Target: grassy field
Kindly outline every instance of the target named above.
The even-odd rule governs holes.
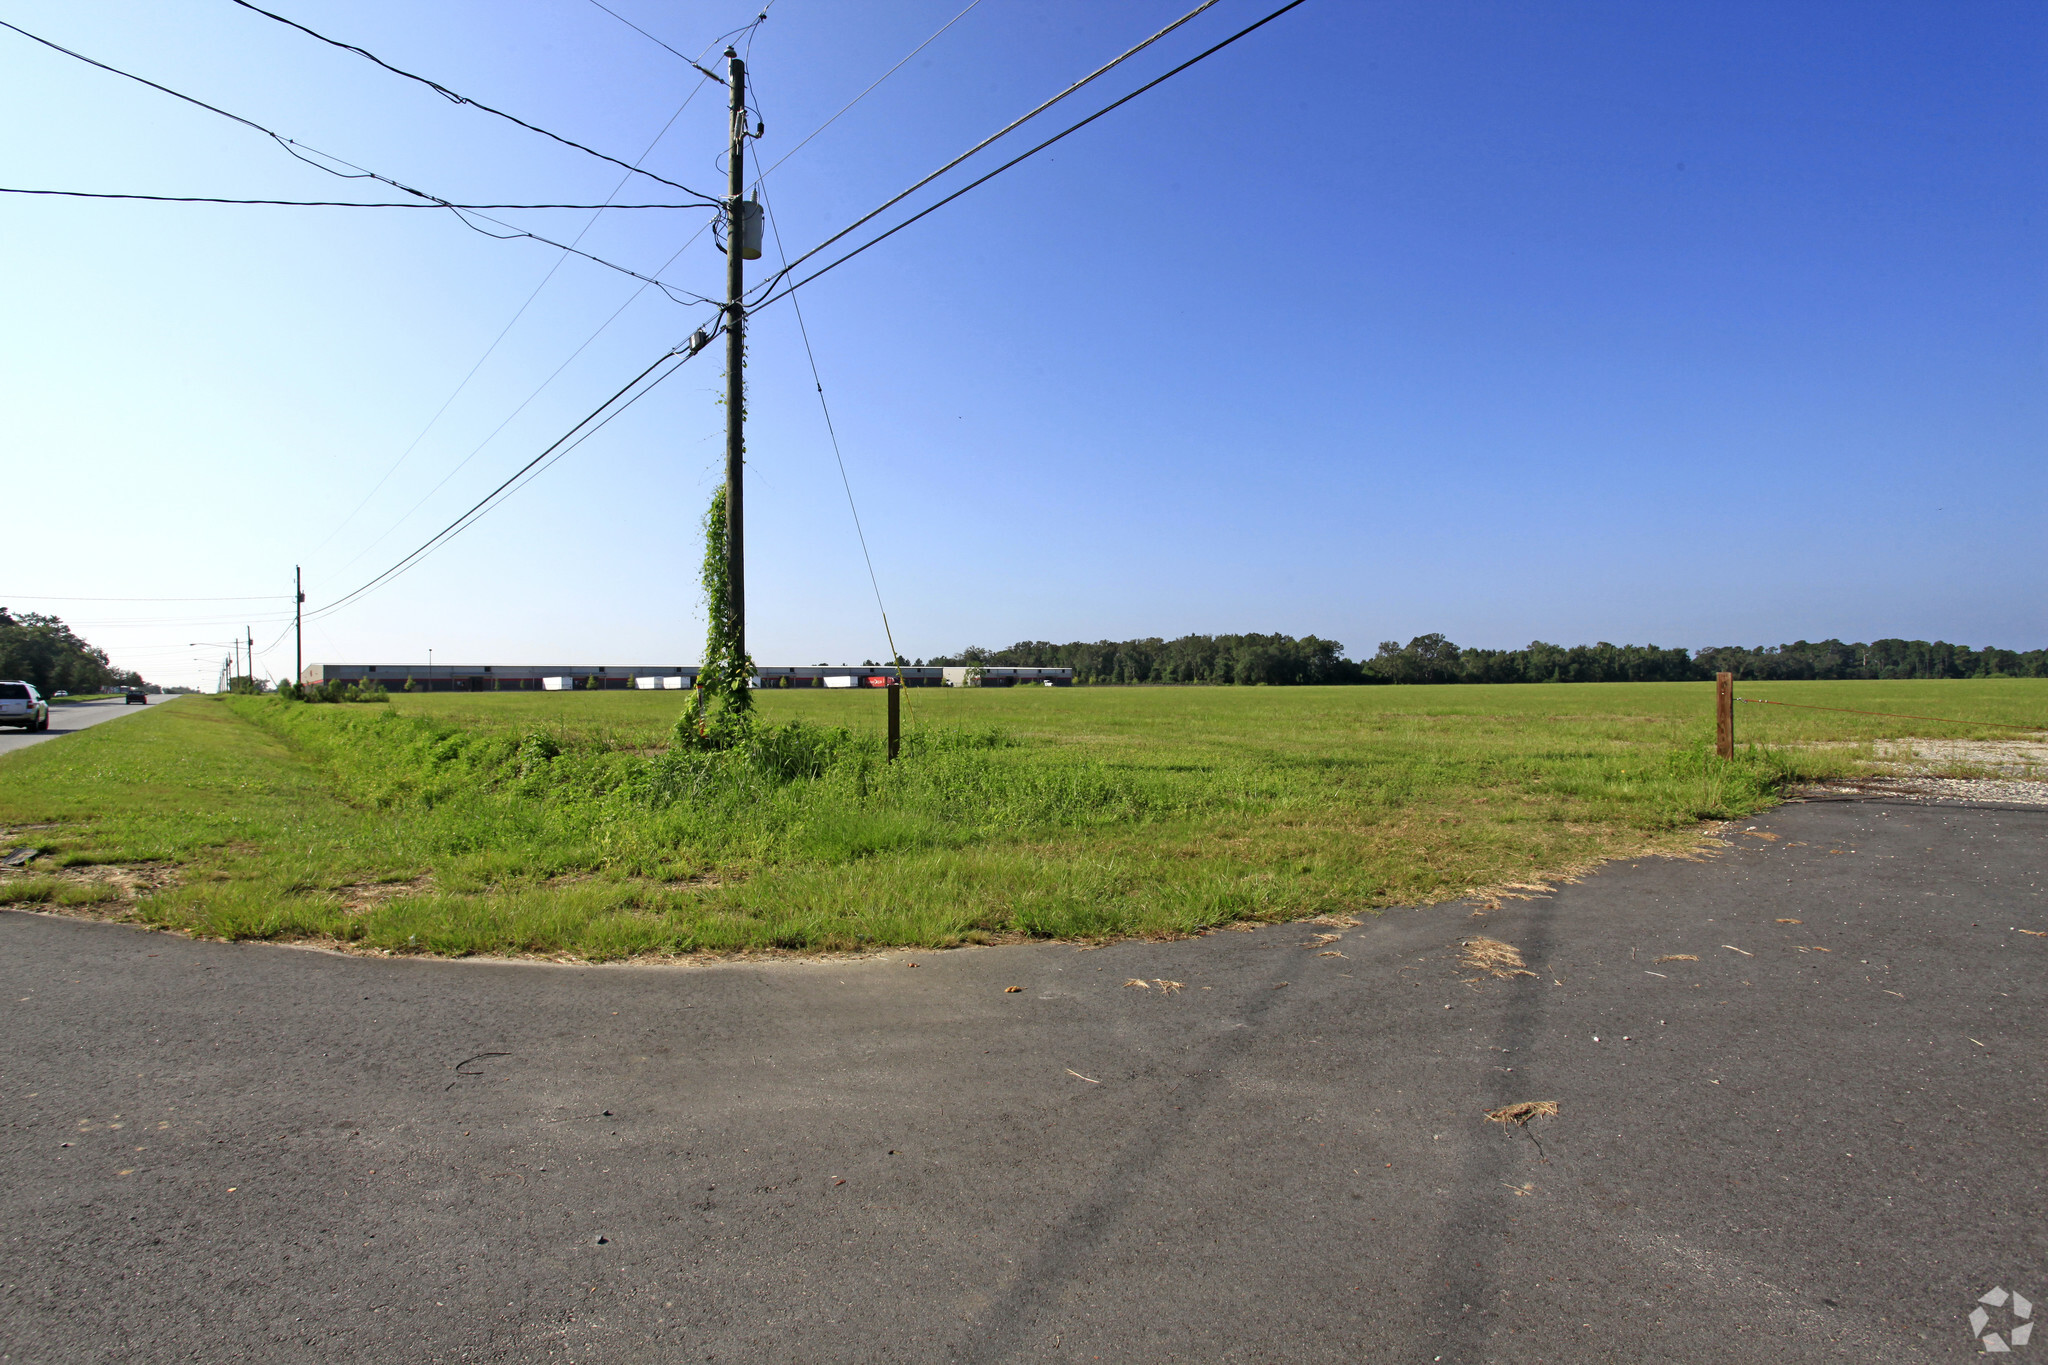
[[[1006,937],[1189,933],[1229,921],[1366,910],[1560,875],[1609,857],[1684,850],[1702,821],[1757,811],[1790,781],[1857,770],[1880,739],[2009,737],[1997,728],[1741,707],[1742,748],[1732,762],[1710,756],[1712,684],[1582,684],[1448,687],[914,690],[906,694],[907,754],[894,766],[881,761],[879,693],[761,693],[772,740],[749,760],[668,752],[666,738],[684,698],[663,693],[396,694],[388,705],[300,705],[269,698],[195,697],[0,758],[0,825],[48,850],[42,873],[0,881],[0,901],[94,905],[155,924],[215,936],[320,938],[397,951],[546,953],[611,958],[645,953],[954,944]],[[2028,724],[2048,719],[2048,681],[1745,684],[1743,696]]]

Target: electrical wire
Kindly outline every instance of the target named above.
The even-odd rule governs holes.
[[[378,575],[333,601],[305,614],[306,621],[324,618],[406,571],[439,546],[454,538],[497,505],[498,499],[522,477],[558,453],[565,454],[600,429],[709,346],[690,351],[670,350],[572,426],[569,430],[448,525]],[[638,386],[665,363],[675,360],[668,370],[642,388],[623,404],[618,401]]]
[[[436,493],[492,441],[644,292],[648,286],[644,282],[602,323],[488,435],[446,475],[382,534],[367,544],[340,566],[343,570],[380,544],[407,521]],[[327,544],[357,516],[409,456],[475,376],[558,271],[564,257],[559,259],[545,275],[449,397],[355,509],[315,547],[315,552]],[[723,80],[685,56],[685,61],[705,78],[693,85],[675,112],[643,150],[639,159],[644,160],[702,90],[706,80],[725,86]],[[711,224],[706,222],[654,272],[657,276],[669,269]],[[571,244],[578,244],[603,214],[599,209]],[[727,34],[706,43],[703,55],[708,55]],[[644,34],[646,32],[600,4],[600,8]],[[623,177],[613,191],[614,196],[624,187],[627,177]],[[677,56],[681,54],[654,39],[659,44]],[[766,6],[756,24],[766,17]]]
[[[557,378],[579,356],[646,291],[647,285],[637,289],[567,357],[481,442],[381,535],[338,567],[344,570],[386,539],[401,526],[486,447]],[[708,228],[706,223],[674,253],[662,269],[673,263]]]
[[[304,25],[256,5],[249,0],[231,0],[235,4],[294,29],[321,42],[359,56],[392,73],[424,85],[455,104],[470,106],[503,119],[569,147],[697,197],[707,206],[715,206],[719,201],[701,192],[554,133],[508,113],[456,92],[435,81],[394,66],[362,47],[331,38]]]
[[[343,179],[371,179],[450,211],[457,220],[478,233],[499,240],[529,239],[554,247],[656,286],[674,302],[691,306],[711,301],[684,291],[680,297],[673,287],[607,260],[477,212],[474,216],[508,230],[501,234],[476,225],[462,206],[282,135],[258,123],[168,87],[80,54],[0,19],[0,26],[84,63],[137,82],[262,133],[283,147],[290,155],[316,168]],[[343,172],[312,158],[316,156],[349,169]],[[706,205],[716,206],[717,201],[706,199]],[[677,185],[692,195],[698,192]]]
[[[227,597],[89,597],[18,593],[11,596],[44,601],[133,602],[231,602],[289,600],[289,594],[269,594],[253,596]],[[1,598],[10,594],[0,593]]]
[[[748,35],[749,43],[753,32],[766,19],[768,10],[772,8],[774,0],[768,0],[754,21],[721,35],[710,42],[695,60],[597,0],[590,0],[596,7],[723,86],[726,80],[699,64],[718,44],[743,33]]]
[[[88,192],[71,190],[0,187],[0,193],[33,196],[51,196],[89,199],[202,204],[311,207],[386,208],[437,210],[448,208],[463,210],[536,210],[559,209],[583,210],[628,209],[702,209],[700,204],[445,204],[433,202],[314,201]]]
[[[1307,0],[1292,0],[1257,21],[1005,163],[844,255],[752,306],[757,310],[790,295],[797,288],[812,281],[1052,145],[1301,5]],[[848,228],[826,242],[843,237]],[[818,247],[805,255],[815,255]],[[789,273],[787,267],[778,277]]]
[[[590,0],[591,3],[604,12],[678,58],[702,71],[697,62],[653,34],[597,0]]]
[[[756,176],[757,184],[824,131],[932,43],[979,5],[983,0],[972,0],[951,19],[914,48],[850,101],[787,151],[774,163]]]
[[[1220,0],[1204,0],[1199,5],[1141,42],[979,142],[868,213],[805,252],[750,292],[768,293],[798,265],[849,234],[1023,124],[1092,82],[1217,4]]]
[[[829,409],[805,320],[792,290],[790,298],[813,378],[825,424],[843,485],[889,647],[890,659],[897,663],[900,684],[900,654],[896,646],[867,541],[851,488],[850,481]],[[770,199],[763,187],[762,200],[780,255],[787,259]]]
[[[420,444],[467,387],[539,296],[559,271],[563,263],[569,258],[565,255],[557,258],[505,325],[447,398],[364,497],[348,515],[330,531],[313,549],[316,554],[328,544],[359,515]],[[686,95],[670,118],[648,143],[641,154],[642,161],[649,155],[665,136],[703,87],[703,81],[698,81]],[[391,533],[417,510],[418,503],[388,530],[340,566],[345,568]],[[578,245],[602,216],[604,209],[600,206],[571,242],[572,248]],[[668,269],[680,255],[680,250],[654,272],[657,276]],[[615,197],[627,182],[628,177],[622,176],[611,193]],[[643,283],[630,298],[637,299],[647,286]],[[688,240],[692,242],[705,230],[701,226],[697,232]],[[473,451],[456,469],[460,468],[477,452]],[[527,405],[522,402],[520,411]],[[437,484],[435,492],[441,485]],[[527,402],[531,401],[530,395]],[[445,476],[442,483],[446,482]]]

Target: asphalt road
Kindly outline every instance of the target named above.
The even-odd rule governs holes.
[[[2043,1003],[2048,923],[2048,812],[1844,800],[1782,807],[1708,861],[1620,863],[1578,884],[1471,919],[1468,905],[1396,912],[1350,931],[1301,925],[1088,951],[1054,945],[672,969],[362,959],[258,945],[230,946],[28,913],[0,914],[6,1120],[0,1159],[0,1352],[7,1361],[1449,1361],[1949,1360],[1980,1353],[1965,1315],[1995,1285],[2048,1304]],[[1536,976],[1472,982],[1453,945],[1478,930],[1520,946]],[[1489,1107],[1554,1099],[1561,1112],[1517,1132],[1483,1120]]]
[[[139,714],[141,709],[119,699],[110,701],[79,702],[55,701],[49,705],[50,729],[46,732],[28,732],[12,726],[0,728],[0,754],[56,739],[79,730],[128,714]],[[153,696],[150,704],[156,704],[168,698]]]

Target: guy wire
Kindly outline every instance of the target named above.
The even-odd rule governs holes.
[[[848,476],[811,344],[800,306],[792,289],[790,295],[823,415],[866,565],[889,647],[891,664],[896,670],[899,688],[903,682],[901,655],[894,642],[892,630]],[[763,205],[775,236],[779,254],[787,265],[787,258],[764,179],[760,184]]]

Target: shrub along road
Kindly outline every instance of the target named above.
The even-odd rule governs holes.
[[[2043,1048],[2048,931],[2048,812],[1877,800],[1795,804],[1728,830],[1729,848],[1701,862],[1641,861],[1469,919],[1470,905],[1394,911],[1355,928],[1304,923],[1083,951],[1058,944],[675,968],[375,959],[206,941],[28,913],[0,914],[8,1120],[0,1167],[0,1348],[10,1360],[1594,1361],[1939,1360],[1977,1353],[1965,1314],[1995,1284],[2045,1302]],[[1476,931],[1518,946],[1536,975],[1496,979],[1459,966],[1457,941]],[[1525,1099],[1556,1101],[1559,1114],[1510,1131],[1481,1115]]]

